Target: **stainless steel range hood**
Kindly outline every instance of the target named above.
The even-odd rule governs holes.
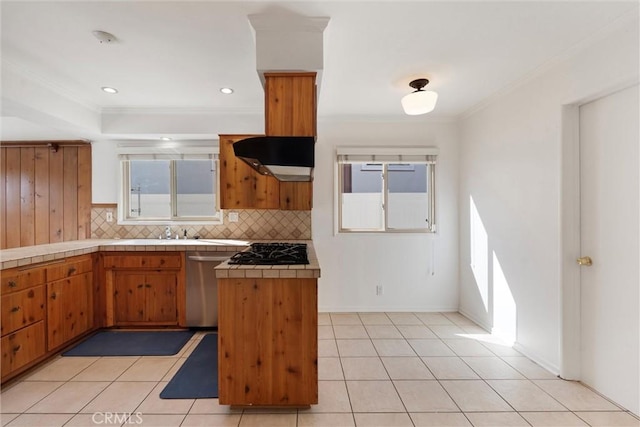
[[[280,181],[299,182],[312,181],[313,177],[315,136],[263,136],[244,139],[233,144],[235,156],[241,159],[261,174],[273,176]]]

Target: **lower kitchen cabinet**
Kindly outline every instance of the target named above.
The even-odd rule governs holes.
[[[59,280],[47,284],[47,349],[52,350],[62,345],[92,328],[93,324],[93,301],[92,272],[88,272]]]
[[[139,323],[146,324],[152,323],[159,325],[177,325],[178,321],[177,294],[178,278],[175,273],[150,272],[146,273],[118,271],[115,273],[114,288],[114,313],[116,325],[131,325]]]
[[[15,332],[2,337],[0,341],[1,353],[2,353],[1,368],[3,381],[14,372],[43,356],[46,352],[45,343],[45,322],[42,320],[31,325],[21,329]]]

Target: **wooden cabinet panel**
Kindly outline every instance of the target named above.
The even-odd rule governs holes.
[[[120,271],[116,271],[114,276],[114,320],[117,325],[151,324],[160,325],[178,325],[178,301],[177,297],[178,277],[175,272],[153,272],[143,273]]]
[[[15,269],[3,270],[0,276],[0,291],[2,295],[13,292],[20,291],[29,287],[45,283],[45,268],[33,268],[24,270]]]
[[[47,284],[47,350],[55,349],[92,328],[93,322],[93,300],[92,273],[88,272],[53,282]]]
[[[90,255],[89,255],[71,259],[69,261],[56,264],[47,267],[47,281],[50,282],[69,277],[73,275],[80,274],[92,271],[92,259]]]
[[[176,293],[177,287],[177,278],[175,274],[147,274],[146,278],[145,291],[147,294],[146,321],[162,323],[166,322],[177,323],[177,297]]]
[[[120,254],[116,255],[104,255],[104,268],[111,269],[179,269],[182,265],[182,258],[180,254],[155,254],[141,255]]]
[[[238,405],[257,405],[302,406],[318,403],[317,368],[317,279],[219,279],[219,400],[221,404]]]
[[[45,330],[44,321],[40,321],[30,326],[23,328],[16,332],[3,337],[0,344],[2,356],[1,367],[3,380],[12,372],[26,365],[41,356],[45,354]]]
[[[316,136],[316,103],[315,72],[302,72],[300,73],[265,73],[265,113],[266,135],[271,136]]]
[[[114,284],[114,313],[116,323],[144,322],[145,318],[145,299],[146,295],[144,291],[145,281],[145,275],[126,272],[116,272]]]
[[[36,322],[44,319],[45,311],[45,286],[42,285],[21,291],[2,296],[1,302],[2,312],[2,322],[0,326],[1,335],[3,336]]]
[[[258,135],[220,135],[220,200],[222,209],[277,209],[279,205],[279,182],[273,177],[260,174],[234,155],[233,144],[238,141]]]
[[[280,182],[280,209],[287,210],[312,210],[312,201],[313,197],[312,190],[313,187],[312,182]]]

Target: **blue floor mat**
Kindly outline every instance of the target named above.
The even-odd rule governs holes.
[[[201,341],[160,394],[160,398],[165,399],[208,398],[213,398],[218,397],[218,369],[217,365],[218,357],[217,334],[213,333],[204,336]]]
[[[193,335],[194,331],[102,331],[90,337],[62,354],[62,356],[165,356],[177,354]]]

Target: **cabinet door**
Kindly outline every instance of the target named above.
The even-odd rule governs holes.
[[[88,272],[46,284],[48,297],[47,308],[47,322],[48,350],[55,349],[92,328],[93,322],[93,300],[92,273]]]
[[[21,291],[2,296],[1,302],[2,322],[0,325],[1,335],[3,336],[36,322],[44,319],[45,297],[45,286],[42,285]]]
[[[119,272],[115,272],[114,295],[114,319],[116,324],[139,322],[143,322],[146,320],[145,315],[145,274],[141,273]]]
[[[279,183],[274,177],[261,175],[241,160],[236,157],[233,150],[233,143],[257,135],[220,135],[220,201],[222,209],[279,209]]]
[[[285,210],[312,210],[312,182],[280,182],[280,209]]]
[[[297,73],[285,72],[281,73],[275,72],[273,73],[265,73],[265,116],[266,134],[270,136],[316,136],[316,97],[315,72],[301,72]]]
[[[145,319],[147,322],[177,324],[177,275],[174,273],[150,273],[145,276],[145,290],[146,306]]]

